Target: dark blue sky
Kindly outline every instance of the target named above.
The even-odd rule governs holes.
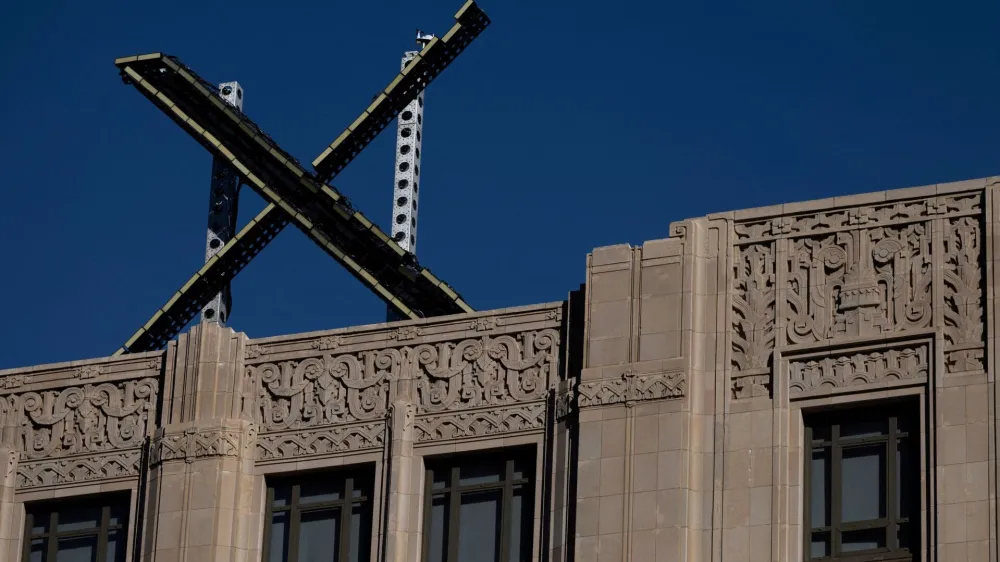
[[[480,310],[562,299],[583,280],[586,253],[596,246],[666,237],[670,221],[717,211],[1000,174],[1000,43],[996,34],[999,6],[928,2],[748,2],[716,3],[483,0],[494,24],[427,91],[419,249],[420,259]],[[5,6],[0,14],[0,190],[0,287],[6,320],[0,326],[0,368],[109,355],[202,264],[210,155],[116,75],[114,57],[159,50],[178,56],[213,83],[237,79],[246,87],[246,112],[288,150],[307,163],[348,125],[395,73],[417,27],[443,34],[461,0],[398,2],[199,2],[23,2]],[[256,337],[379,322],[385,307],[300,233],[290,227],[235,280],[232,326]],[[394,127],[381,136],[335,183],[369,217],[389,226]],[[263,207],[256,195],[244,189],[241,221]]]

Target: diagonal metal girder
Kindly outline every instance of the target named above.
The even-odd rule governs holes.
[[[117,351],[115,355],[157,349],[176,336],[221,287],[230,282],[290,221],[375,293],[409,319],[472,311],[462,298],[353,207],[337,189],[327,184],[351,161],[490,23],[487,15],[471,0],[455,14],[456,23],[447,34],[429,43],[373,101],[363,113],[314,161],[315,173],[306,170],[248,118],[227,105],[212,84],[204,80],[176,58],[158,53],[122,58],[115,61],[123,77],[214,154],[229,161],[251,187],[269,202],[267,206],[209,261]]]

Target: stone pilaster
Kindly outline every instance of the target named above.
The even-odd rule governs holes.
[[[21,558],[21,547],[23,532],[24,508],[23,504],[14,502],[17,466],[20,454],[11,446],[5,445],[0,447],[0,467],[3,471],[0,483],[0,562],[19,562]]]
[[[215,323],[197,325],[169,349],[163,426],[158,429],[151,445],[143,553],[145,559],[184,562],[255,560],[260,556],[263,503],[263,478],[256,476],[254,464],[257,429],[252,420],[253,381],[243,378],[243,336]]]
[[[413,453],[416,406],[409,401],[401,400],[392,403],[390,408],[391,440],[389,446],[389,484],[386,488],[387,500],[385,554],[384,561],[389,562],[403,562],[420,558],[419,524],[420,514],[420,471]]]

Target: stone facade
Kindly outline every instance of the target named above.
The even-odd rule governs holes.
[[[696,561],[750,562],[803,560],[817,539],[806,519],[813,445],[805,442],[809,415],[909,398],[918,414],[917,497],[918,515],[905,523],[919,530],[910,558],[946,562],[998,560],[996,387],[993,378],[994,263],[998,178],[985,179],[717,214],[672,224],[667,239],[595,249],[587,258],[586,283],[564,302],[256,340],[211,323],[194,327],[161,352],[0,371],[0,459],[7,472],[0,486],[0,561],[22,559],[27,504],[47,499],[120,492],[130,497],[128,559],[151,561],[256,561],[263,556],[268,479],[323,468],[371,465],[374,472],[370,542],[371,560],[399,562],[422,559],[427,460],[462,452],[524,446],[534,451],[530,560],[559,562]]]

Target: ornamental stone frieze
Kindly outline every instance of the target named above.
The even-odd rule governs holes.
[[[422,441],[505,434],[544,429],[546,405],[550,390],[559,380],[562,303],[506,310],[477,318],[447,319],[394,328],[355,329],[341,333],[252,341],[245,347],[245,385],[256,390],[252,402],[244,406],[246,419],[253,419],[261,429],[256,448],[259,460],[343,453],[383,447],[390,405],[399,399],[416,405],[416,439]]]
[[[686,379],[683,371],[672,371],[642,374],[634,370],[628,370],[618,378],[612,378],[589,382],[581,382],[577,387],[577,403],[579,407],[604,406],[616,404],[630,405],[642,401],[680,398],[684,397]]]
[[[930,330],[944,335],[945,374],[984,372],[985,365],[984,274],[985,247],[983,243],[984,191],[978,190],[883,202],[808,213],[736,221],[733,227],[731,314],[731,395],[735,400],[772,394],[773,351],[826,342],[848,342]],[[829,361],[845,361],[844,357],[830,356]]]
[[[251,451],[256,440],[257,428],[253,423],[241,422],[218,423],[192,422],[179,431],[169,428],[159,428],[150,448],[150,463],[154,466],[166,461],[183,460],[189,464],[202,457],[239,457]]]
[[[16,468],[18,487],[25,488],[135,477],[139,474],[143,446],[156,425],[162,363],[159,356],[145,354],[109,360],[53,365],[34,369],[0,372],[0,423],[4,428],[4,439],[12,444],[21,456]]]

